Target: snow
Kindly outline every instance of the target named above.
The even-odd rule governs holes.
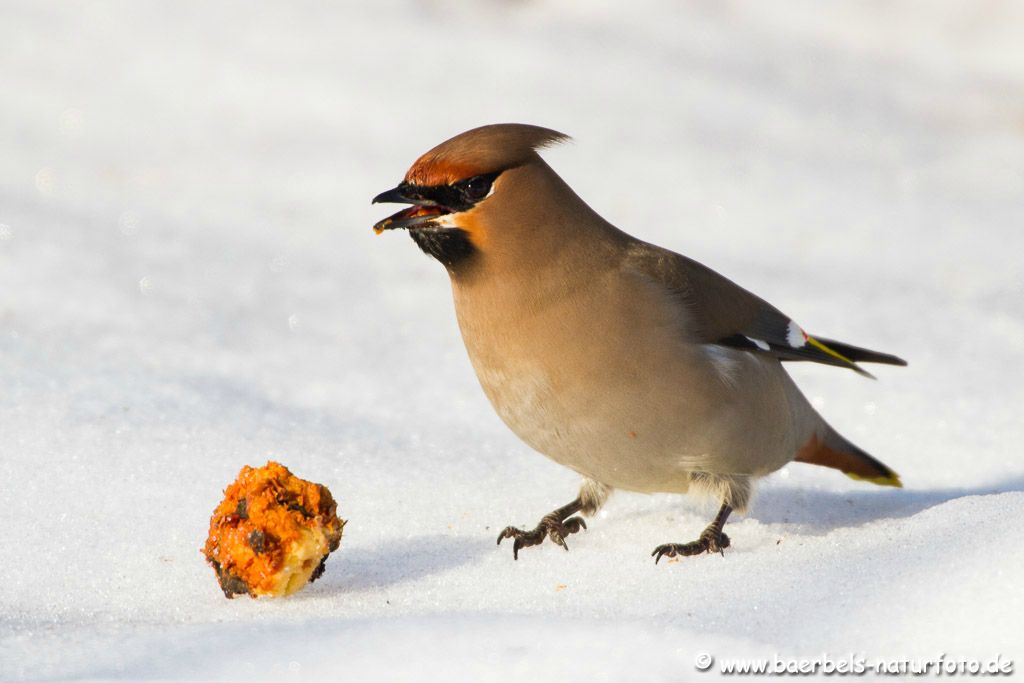
[[[391,679],[683,680],[696,676],[696,656],[967,657],[1020,658],[1024,616],[1024,422],[1024,259],[1024,49],[1018,37],[1024,10],[1014,2],[768,3],[401,1],[370,3],[3,3],[0,36],[0,432],[0,680],[107,679]],[[506,430],[484,399],[460,344],[445,273],[401,234],[375,237],[369,227],[387,213],[368,199],[395,184],[418,154],[460,130],[500,120],[538,123],[576,137],[545,156],[591,205],[623,229],[703,261],[772,301],[810,332],[904,355],[909,368],[877,367],[878,383],[825,367],[792,367],[799,384],[836,428],[900,472],[906,489],[880,489],[820,469],[794,464],[765,480],[750,515],[730,522],[727,554],[654,564],[649,554],[660,542],[692,540],[714,512],[678,496],[617,493],[566,552],[552,545],[526,549],[517,563],[494,539],[505,524],[526,525],[575,496],[576,476],[530,451]],[[261,465],[270,457],[330,487],[349,526],[322,579],[290,599],[225,601],[199,552],[210,513],[243,464]]]

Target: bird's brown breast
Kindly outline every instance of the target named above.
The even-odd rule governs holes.
[[[497,282],[482,278],[467,286],[454,281],[456,308],[465,344],[480,383],[499,416],[527,444],[563,465],[617,488],[645,491],[684,491],[691,471],[755,474],[773,470],[791,459],[796,451],[785,374],[777,362],[769,363],[743,352],[691,342],[685,332],[684,312],[648,281],[616,268],[589,274],[581,280],[554,280],[565,288],[560,295],[539,285],[539,297],[528,279]]]

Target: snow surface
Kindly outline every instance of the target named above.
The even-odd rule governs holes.
[[[611,1],[294,3],[43,3],[26,0],[0,3],[0,679],[385,679],[686,680],[698,654],[903,657],[1024,655],[1024,425],[1024,234],[1024,7],[1010,0],[876,3]],[[458,337],[445,273],[400,233],[375,237],[369,227],[388,212],[368,200],[395,183],[418,154],[460,130],[500,120],[532,122],[571,133],[577,141],[546,153],[548,160],[603,215],[631,233],[696,257],[764,296],[816,333],[905,355],[910,368],[878,368],[879,383],[821,366],[791,370],[833,425],[902,473],[905,490],[882,489],[795,464],[765,480],[750,516],[731,522],[728,553],[654,565],[649,552],[661,542],[691,540],[709,520],[709,510],[677,496],[617,494],[567,552],[551,545],[525,550],[518,562],[493,540],[505,524],[529,524],[575,495],[576,477],[521,445],[499,421],[480,392]],[[330,487],[350,525],[322,580],[281,601],[225,600],[199,552],[211,510],[240,467],[270,458]]]

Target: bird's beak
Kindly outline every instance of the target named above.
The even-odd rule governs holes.
[[[433,200],[412,195],[406,187],[401,185],[375,196],[371,203],[402,203],[414,205],[380,221],[373,226],[374,231],[378,234],[390,229],[412,229],[429,226],[435,218],[450,213],[449,209],[440,205]]]

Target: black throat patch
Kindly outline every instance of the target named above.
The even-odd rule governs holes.
[[[471,260],[478,252],[477,248],[472,243],[467,232],[457,228],[448,228],[434,229],[410,229],[409,234],[422,251],[438,260],[449,269],[464,265]]]

